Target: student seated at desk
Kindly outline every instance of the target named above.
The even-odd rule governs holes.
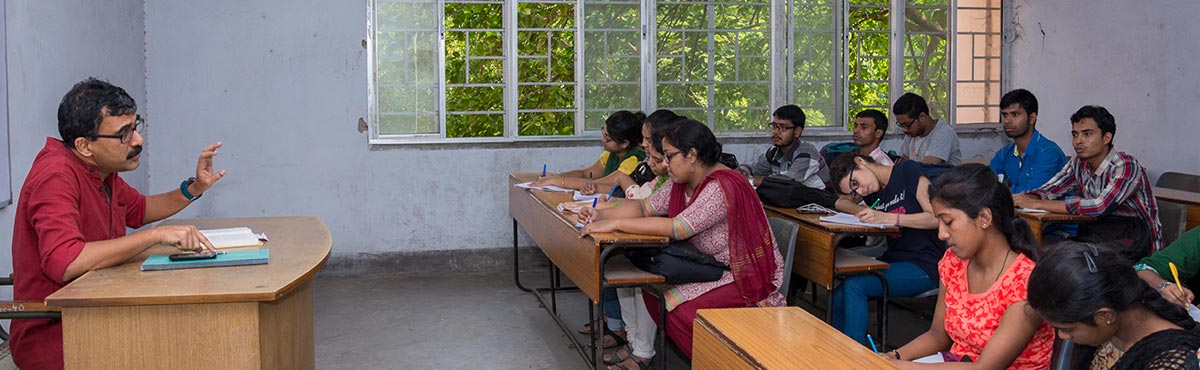
[[[193,225],[160,226],[126,235],[126,228],[135,228],[167,218],[188,206],[225,175],[225,170],[213,172],[212,160],[222,143],[210,144],[200,154],[194,177],[184,181],[178,189],[147,197],[126,183],[117,173],[136,170],[145,141],[141,133],[144,122],[137,113],[136,102],[121,88],[100,80],[90,78],[77,84],[63,97],[58,110],[58,127],[61,139],[47,138],[44,148],[37,155],[22,187],[16,210],[12,243],[14,274],[14,299],[40,301],[86,272],[126,263],[152,246],[169,245],[185,251],[212,250],[211,244]],[[64,368],[62,323],[60,319],[21,319],[12,321],[10,344],[15,364],[25,370],[60,369]]]
[[[1007,184],[1014,193],[1021,193],[1037,189],[1050,180],[1066,164],[1066,157],[1056,143],[1041,135],[1035,127],[1038,116],[1038,101],[1032,93],[1024,89],[1016,89],[1005,94],[1001,99],[1001,113],[1004,133],[1014,141],[1005,145],[998,150],[990,162],[990,168],[997,174],[1003,176],[1003,182]]]
[[[1028,309],[1026,301],[1027,281],[1036,261],[1035,242],[1027,223],[1015,214],[1010,191],[989,168],[979,164],[966,164],[947,171],[934,181],[930,189],[933,210],[939,224],[939,238],[947,242],[949,247],[939,263],[940,289],[934,316],[928,331],[886,356],[903,369],[939,366],[907,362],[941,352],[948,352],[958,357],[970,358],[972,362],[955,364],[954,368],[971,369],[1046,369],[1049,365],[1054,337],[1052,329]]]
[[[641,148],[643,121],[647,118],[640,112],[636,113],[622,110],[614,113],[608,117],[602,130],[601,142],[604,150],[597,161],[585,168],[566,172],[555,175],[547,175],[533,182],[533,186],[546,186],[550,185],[577,190],[588,188],[594,186],[593,181],[600,179],[610,185],[616,181],[607,177],[616,172],[630,175],[644,158],[645,154]]]
[[[802,109],[794,105],[785,105],[775,110],[769,124],[772,146],[750,163],[739,166],[737,170],[752,178],[755,184],[761,184],[765,176],[778,175],[786,176],[811,188],[824,189],[829,175],[825,162],[819,151],[813,144],[800,140],[805,126],[806,117]]]
[[[1028,290],[1028,302],[1041,318],[1057,329],[1059,337],[1086,346],[1103,346],[1110,343],[1122,353],[1112,369],[1197,369],[1197,350],[1200,346],[1200,329],[1183,308],[1170,302],[1139,278],[1128,260],[1121,257],[1122,253],[1107,246],[1068,241],[1059,244],[1041,259],[1030,275]]]
[[[646,305],[640,288],[617,288],[616,292],[619,302],[620,310],[627,336],[627,344],[618,348],[611,356],[605,354],[604,362],[617,368],[634,369],[639,368],[649,363],[656,353],[654,342],[656,326],[650,310]],[[640,185],[635,185],[626,190],[627,199],[639,200],[646,199],[664,189],[670,180],[662,150],[662,138],[661,133],[670,123],[655,126],[654,131],[643,131],[644,136],[648,141],[644,146],[647,152],[646,163],[657,177],[653,180]],[[623,200],[612,203],[613,207],[623,204],[628,200]],[[650,119],[645,127],[650,127]]]
[[[937,287],[937,264],[946,249],[945,244],[936,237],[937,221],[933,215],[928,196],[929,181],[921,174],[921,165],[914,161],[902,161],[893,166],[887,166],[876,163],[870,157],[851,152],[838,156],[830,167],[835,189],[841,195],[836,204],[838,210],[856,215],[862,222],[897,225],[902,232],[887,236],[887,250],[879,259],[891,264],[890,268],[882,271],[889,284],[889,295],[899,297],[913,296]],[[867,312],[868,299],[882,296],[882,284],[875,275],[854,275],[846,278],[834,292],[833,326],[866,346]],[[858,206],[861,200],[871,207]]]
[[[783,306],[786,300],[777,290],[783,279],[782,257],[777,250],[762,207],[756,194],[743,175],[719,163],[722,148],[708,127],[694,120],[685,120],[669,126],[663,133],[662,148],[668,172],[672,182],[646,200],[628,202],[617,207],[599,210],[585,208],[581,214],[590,223],[581,230],[582,235],[619,231],[632,233],[667,236],[677,240],[687,240],[692,246],[733,268],[716,281],[675,285],[665,293],[668,312],[666,326],[667,335],[690,358],[692,351],[692,327],[697,309],[729,307]],[[647,307],[658,307],[658,301],[654,296],[643,294]],[[647,364],[638,362],[637,367],[644,368]]]
[[[1071,130],[1076,157],[1068,162],[1053,178],[1037,189],[1014,197],[1017,207],[1042,209],[1053,212],[1093,216],[1098,220],[1079,226],[1079,237],[1084,240],[1102,242],[1132,238],[1132,244],[1121,250],[1129,261],[1136,261],[1163,248],[1163,238],[1156,203],[1146,169],[1132,156],[1112,149],[1116,128],[1114,117],[1102,106],[1083,106],[1071,116]],[[1072,191],[1079,196],[1066,195]]]
[[[884,113],[875,109],[866,109],[856,114],[852,138],[853,143],[858,147],[858,153],[872,158],[878,163],[890,166],[895,164],[890,156],[882,150],[880,146],[886,134],[888,127],[888,119]]]
[[[901,151],[902,158],[912,160],[929,165],[938,165],[955,166],[961,163],[960,143],[953,127],[939,119],[935,120],[930,115],[929,109],[925,99],[919,95],[912,93],[905,93],[893,105],[892,112],[897,124],[902,130],[905,135],[902,142]]]
[[[655,182],[650,187],[659,186],[658,179],[665,179],[665,173],[658,175],[649,164],[650,158],[649,153],[653,146],[651,139],[653,132],[660,130],[668,124],[686,118],[666,109],[660,109],[647,116],[642,125],[642,140],[640,147],[647,153],[646,160],[640,162],[634,170],[629,174],[617,171],[604,178],[593,181],[591,186],[586,186],[579,191],[584,194],[593,194],[597,191],[611,191],[615,186],[624,190],[625,197],[633,199],[645,199],[649,194],[646,184]],[[641,195],[637,196],[630,195],[630,191],[642,191]],[[614,200],[610,200],[602,206],[607,207]],[[602,208],[599,204],[598,208]]]

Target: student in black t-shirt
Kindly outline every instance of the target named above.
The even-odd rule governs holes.
[[[884,272],[889,284],[889,296],[903,297],[916,295],[938,287],[937,265],[947,246],[937,238],[937,221],[932,212],[928,189],[931,182],[923,176],[920,164],[914,161],[902,161],[891,167],[877,163],[871,157],[851,152],[839,155],[829,167],[834,189],[840,196],[837,205],[838,210],[856,215],[863,222],[897,225],[902,231],[887,237],[887,250],[879,259],[892,265]],[[847,277],[834,292],[833,325],[847,335],[865,345],[868,314],[867,309],[868,299],[882,296],[882,284],[875,275],[855,275]],[[868,207],[859,205],[860,200]]]

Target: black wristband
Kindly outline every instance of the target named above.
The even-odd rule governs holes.
[[[901,355],[899,351],[898,350],[894,350],[893,352],[895,356],[895,359],[900,360],[901,360]]]

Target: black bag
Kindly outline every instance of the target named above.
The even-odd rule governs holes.
[[[672,241],[663,249],[642,249],[630,250],[626,252],[627,258],[637,267],[648,272],[663,276],[667,284],[677,284],[706,282],[719,280],[724,272],[729,270],[728,266],[716,260],[713,256],[703,253],[685,241]]]
[[[1135,262],[1149,255],[1153,243],[1149,225],[1144,221],[1135,217],[1110,215],[1098,218],[1094,221],[1080,225],[1076,240],[1086,242],[1106,245],[1131,262]]]
[[[810,203],[814,203],[827,208],[833,208],[838,197],[828,190],[812,188],[789,177],[777,175],[773,175],[764,178],[761,184],[757,187],[756,192],[763,203],[772,206],[788,208],[796,208]]]

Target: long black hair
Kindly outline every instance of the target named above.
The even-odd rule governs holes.
[[[708,127],[695,120],[689,119],[683,119],[670,124],[661,132],[662,136],[685,155],[691,148],[696,150],[698,159],[703,163],[710,166],[718,163],[722,153],[722,146]]]
[[[929,196],[931,200],[937,200],[948,207],[960,210],[973,219],[978,217],[982,209],[989,209],[992,214],[993,225],[997,227],[1005,237],[1011,248],[1025,255],[1031,260],[1038,261],[1034,237],[1027,223],[1020,217],[1016,215],[1013,199],[1009,188],[998,181],[998,176],[987,166],[980,164],[964,164],[950,169],[938,177],[929,188]]]
[[[1029,277],[1027,295],[1028,304],[1045,320],[1058,323],[1082,323],[1095,326],[1094,313],[1105,306],[1119,313],[1137,307],[1141,307],[1187,330],[1196,331],[1197,325],[1182,307],[1166,300],[1154,289],[1138,277],[1131,263],[1107,245],[1066,241],[1051,247],[1051,251],[1037,264]]]
[[[628,149],[632,150],[640,147],[642,143],[642,134],[641,130],[643,122],[647,117],[641,112],[633,112],[623,110],[612,113],[605,121],[605,128],[610,138],[618,143],[624,142],[628,144]]]

